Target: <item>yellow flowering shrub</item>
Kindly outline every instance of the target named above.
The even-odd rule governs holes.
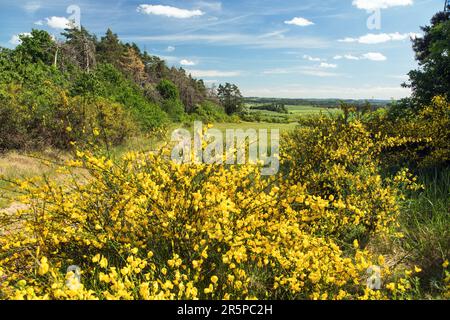
[[[60,172],[72,173],[72,180],[64,186],[46,178],[17,182],[17,191],[21,193],[20,200],[28,209],[0,214],[0,298],[7,299],[324,299],[385,299],[395,297],[398,288],[409,290],[409,277],[394,281],[382,258],[374,257],[356,242],[350,248],[339,240],[339,234],[346,230],[348,225],[376,230],[386,228],[396,215],[396,194],[391,187],[384,186],[381,178],[369,164],[365,170],[345,172],[344,168],[353,168],[355,157],[366,158],[365,153],[353,154],[343,146],[329,155],[346,162],[332,167],[332,172],[322,178],[313,166],[300,168],[287,179],[282,173],[268,178],[261,176],[259,167],[255,165],[227,166],[199,164],[177,164],[168,159],[168,149],[156,154],[128,153],[118,163],[80,151]],[[379,289],[368,286],[368,270],[378,270],[381,280]],[[339,183],[330,182],[333,175]],[[360,141],[359,148],[368,148]],[[311,170],[310,176],[301,170]],[[361,131],[356,123],[354,130]]]
[[[412,176],[405,171],[401,171],[394,179],[383,179],[380,169],[380,154],[385,147],[397,145],[404,143],[404,139],[398,138],[386,138],[379,135],[373,137],[371,133],[362,122],[357,120],[349,123],[344,120],[321,116],[304,122],[300,128],[287,135],[282,146],[282,158],[285,165],[286,181],[288,185],[301,184],[303,189],[309,196],[305,198],[303,203],[312,209],[304,217],[313,222],[308,227],[309,232],[321,234],[333,234],[340,238],[350,240],[356,237],[366,239],[370,235],[377,232],[388,232],[395,223],[399,210],[399,201],[403,196],[402,190],[416,187]]]
[[[447,165],[450,161],[450,102],[443,97],[437,96],[431,102],[428,106],[424,106],[419,113],[402,118],[398,117],[393,118],[386,112],[372,113],[364,122],[372,133],[377,133],[382,132],[383,136],[402,141],[401,144],[386,146],[383,150],[383,163],[388,166],[397,165],[402,162],[415,167],[429,167],[443,165]]]

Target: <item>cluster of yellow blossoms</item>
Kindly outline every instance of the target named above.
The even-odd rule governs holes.
[[[1,215],[0,238],[0,298],[7,299],[376,299],[403,298],[412,287],[413,273],[399,279],[394,276],[382,257],[374,257],[355,240],[365,241],[372,233],[390,231],[398,211],[397,202],[401,194],[395,187],[397,182],[408,183],[407,174],[401,174],[391,182],[381,178],[370,158],[374,148],[361,127],[356,123],[340,136],[318,134],[312,128],[300,135],[303,129],[286,138],[287,144],[299,142],[298,153],[288,150],[283,153],[284,169],[276,176],[262,177],[258,165],[239,165],[176,164],[168,158],[168,148],[157,154],[128,153],[119,162],[82,152],[62,169],[67,173],[73,171],[71,181],[62,186],[58,182],[45,178],[19,183],[20,200],[28,209]],[[368,286],[369,270],[378,270],[380,287]]]

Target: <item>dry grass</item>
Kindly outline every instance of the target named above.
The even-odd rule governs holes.
[[[60,162],[70,158],[67,154],[50,150],[46,150],[38,153],[20,153],[16,151],[13,151],[0,155],[0,208],[8,208],[13,202],[13,192],[9,190],[7,181],[12,180],[44,175],[52,176],[56,175],[57,164],[53,162]],[[45,160],[51,158],[51,162]]]

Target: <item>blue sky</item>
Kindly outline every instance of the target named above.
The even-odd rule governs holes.
[[[80,9],[81,25],[101,37],[109,26],[123,41],[134,42],[151,53],[162,57],[171,65],[182,66],[195,77],[204,79],[208,84],[228,82],[236,83],[247,96],[306,98],[337,98],[380,99],[401,98],[409,95],[409,90],[400,87],[408,71],[416,67],[409,37],[421,35],[419,26],[427,24],[434,13],[443,8],[444,0],[286,0],[280,1],[258,0],[162,0],[158,1],[142,0],[59,1],[51,0],[1,0],[0,5],[0,46],[13,48],[17,43],[17,35],[28,32],[33,28],[44,29],[58,37],[62,28],[71,16],[66,9],[71,5],[77,5]]]

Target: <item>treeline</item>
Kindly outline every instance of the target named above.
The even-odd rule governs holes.
[[[390,104],[392,101],[380,100],[365,100],[343,99],[345,100],[337,99],[306,99],[284,98],[264,98],[250,97],[245,99],[246,104],[264,104],[268,105],[272,104],[291,105],[310,105],[315,107],[328,108],[339,108],[342,103],[360,106],[364,106],[368,103],[375,107],[384,107]]]
[[[262,105],[250,106],[250,110],[270,111],[279,113],[288,114],[289,112],[285,105],[283,104],[275,103],[271,103],[273,104],[266,104]]]
[[[19,45],[13,50],[0,47],[0,150],[28,148],[37,148],[48,145],[64,149],[76,143],[97,143],[118,144],[131,134],[141,132],[153,132],[163,128],[172,121],[189,121],[193,119],[208,121],[227,121],[232,114],[240,108],[242,97],[237,87],[223,86],[221,94],[215,89],[207,88],[202,80],[195,79],[182,68],[170,67],[160,58],[141,51],[135,43],[123,43],[110,29],[99,39],[83,27],[68,29],[62,34],[64,41],[56,40],[44,30],[32,30],[31,35],[21,35]]]

